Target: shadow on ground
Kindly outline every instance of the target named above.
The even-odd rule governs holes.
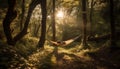
[[[37,68],[44,69],[119,69],[120,63],[118,60],[119,60],[117,57],[117,59],[113,57],[116,56],[118,57],[118,51],[117,53],[113,53],[114,55],[111,54],[111,55],[104,53],[104,51],[99,53],[86,53],[85,56],[77,55],[75,54],[77,53],[72,53],[60,52],[59,54],[58,50],[58,47],[55,47],[53,51],[54,52],[52,52],[46,56],[43,60],[45,60],[42,65]],[[53,55],[55,56],[56,60],[56,62],[52,62],[51,60]]]

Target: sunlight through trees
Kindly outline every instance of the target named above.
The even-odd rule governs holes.
[[[0,69],[89,69],[119,69],[120,67],[120,36],[119,38],[120,32],[120,0],[0,0]]]
[[[64,16],[64,12],[61,10],[57,12],[56,15],[57,17],[62,19]]]

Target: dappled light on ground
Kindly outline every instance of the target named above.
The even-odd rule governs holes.
[[[115,65],[112,65],[114,64],[106,60],[106,58],[101,58],[105,56],[103,55],[104,56],[98,56],[94,54],[94,50],[87,49],[83,50],[85,49],[81,49],[80,51],[77,51],[78,47],[70,48],[71,49],[66,49],[62,47],[59,47],[46,45],[44,49],[43,51],[43,49],[37,50],[38,51],[34,53],[29,56],[25,63],[26,63],[26,65],[25,69],[31,68],[34,69],[89,69],[87,68],[92,69],[111,69],[115,67]],[[116,65],[116,69],[117,67],[119,65]],[[93,57],[95,56],[96,58]],[[97,54],[99,55],[99,53]],[[91,55],[92,54],[94,55]],[[107,61],[104,61],[105,60]],[[110,66],[112,67],[109,67]]]
[[[13,48],[10,46],[4,44],[0,45],[2,46],[0,49],[0,56],[1,56],[0,60],[2,60],[0,64],[2,66],[1,69],[2,69],[3,65],[9,67],[9,69],[89,69],[119,69],[120,64],[119,59],[120,61],[120,54],[119,56],[120,51],[119,50],[115,52],[111,53],[109,51],[109,46],[108,42],[107,42],[102,45],[100,44],[102,46],[91,44],[93,43],[88,43],[89,46],[93,46],[89,49],[84,49],[82,44],[76,42],[75,44],[73,41],[73,43],[67,46],[55,46],[47,44],[47,41],[46,44],[44,47],[44,50],[43,48],[39,49],[36,49],[34,45],[37,40],[34,42],[32,39],[34,38],[30,38],[25,40],[28,44],[26,46],[23,42],[23,44],[19,44],[19,42],[17,47]],[[19,41],[22,42],[24,41]],[[8,62],[9,60],[9,64]],[[116,56],[118,57],[115,57]]]
[[[11,69],[17,69],[15,68],[20,69],[89,69],[87,68],[92,69],[118,69],[120,65],[119,64],[120,62],[117,60],[120,60],[120,56],[119,55],[120,51],[115,52],[113,53],[109,53],[108,51],[108,47],[106,46],[101,47],[98,49],[99,48],[94,49],[96,48],[86,49],[82,49],[81,44],[79,46],[79,44],[75,46],[68,46],[71,48],[67,48],[60,46],[45,45],[44,49],[40,48],[42,49],[36,49],[38,50],[32,53],[27,55],[29,56],[25,57],[24,57],[18,54],[15,48],[3,46],[0,50],[0,54],[2,55],[1,59],[3,60],[1,61],[6,60],[0,65],[7,65],[5,66],[9,65],[8,67]],[[9,61],[11,62],[7,63],[6,61],[7,57],[9,57]],[[117,56],[116,58],[113,56]],[[4,58],[6,59],[3,59]]]

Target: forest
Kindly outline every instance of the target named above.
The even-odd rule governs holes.
[[[0,0],[0,69],[120,69],[120,15],[120,0]]]

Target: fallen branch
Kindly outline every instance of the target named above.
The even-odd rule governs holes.
[[[110,39],[110,35],[112,34],[105,34],[107,35],[103,35],[96,37],[88,37],[88,39],[86,40],[90,41],[103,40]],[[116,38],[116,39],[120,39],[120,37],[117,37],[118,36],[120,35],[120,32],[116,32]]]

